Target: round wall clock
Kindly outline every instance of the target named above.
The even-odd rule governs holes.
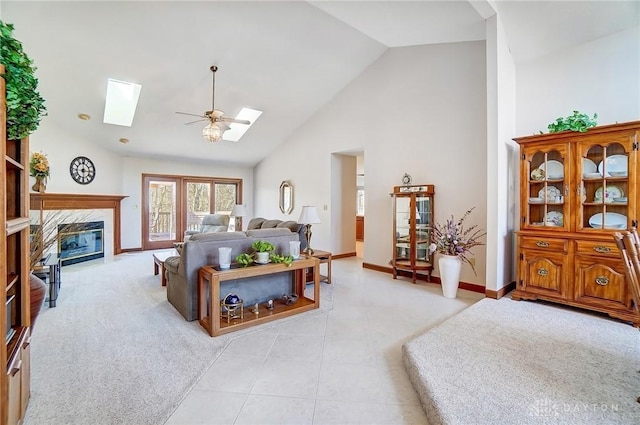
[[[91,183],[95,177],[95,167],[92,161],[88,157],[80,156],[75,158],[71,161],[70,168],[70,173],[73,180],[80,184],[84,184],[83,185]]]

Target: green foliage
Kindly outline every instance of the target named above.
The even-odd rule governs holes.
[[[275,247],[270,242],[259,240],[257,240],[252,243],[252,248],[257,252],[271,252],[275,250]]]
[[[580,132],[586,132],[588,128],[593,127],[597,125],[596,119],[598,118],[596,113],[591,120],[587,114],[583,114],[578,111],[573,111],[573,115],[563,118],[558,118],[555,122],[548,125],[549,132],[554,133],[568,130]]]
[[[283,263],[288,267],[291,265],[294,260],[292,256],[285,256],[277,254],[276,255],[275,253],[270,255],[270,259],[272,263]]]
[[[38,128],[41,118],[47,114],[43,99],[37,90],[38,81],[34,74],[36,69],[32,61],[22,49],[22,43],[13,37],[13,25],[0,21],[0,61],[5,67],[5,74],[2,74],[6,82],[7,135],[9,139],[17,140],[27,136]]]
[[[244,254],[239,254],[236,258],[236,262],[241,265],[246,267],[247,266],[253,263],[253,258],[250,254],[242,253]]]

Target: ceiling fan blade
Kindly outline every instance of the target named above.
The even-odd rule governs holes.
[[[216,124],[223,132],[229,130],[230,128],[226,123],[221,121],[217,121]]]
[[[209,121],[209,119],[207,118],[203,118],[201,119],[185,123],[185,125],[193,124],[194,123],[204,121]]]
[[[252,124],[249,122],[251,121],[231,118],[220,118],[219,121],[222,121],[230,123],[234,123],[248,125]]]
[[[185,112],[179,112],[177,111],[174,113],[179,114],[193,116],[197,117],[206,118],[208,117],[200,114],[187,113]]]

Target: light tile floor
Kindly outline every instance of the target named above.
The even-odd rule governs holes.
[[[362,259],[353,257],[333,261],[333,310],[238,337],[232,341],[168,420],[166,425],[261,424],[428,424],[427,420],[401,361],[401,345],[482,298],[481,294],[460,290],[456,299],[443,298],[439,285],[422,282],[414,285],[409,279],[392,280],[391,275],[362,268]]]

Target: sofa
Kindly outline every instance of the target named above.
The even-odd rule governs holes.
[[[300,241],[300,235],[285,227],[250,229],[244,232],[224,232],[195,234],[182,245],[179,256],[166,258],[164,264],[167,281],[167,300],[189,321],[196,320],[198,316],[198,270],[205,265],[218,265],[219,247],[232,247],[231,256],[233,263],[236,256],[242,253],[249,253],[253,252],[251,245],[256,240],[268,241],[274,245],[277,253],[289,254],[289,241]],[[293,278],[291,273],[285,272],[271,275],[225,282],[221,284],[220,293],[222,298],[229,293],[237,293],[243,300],[246,307],[257,302],[262,303],[269,299],[276,299],[291,293],[293,286]]]
[[[257,217],[250,220],[246,229],[249,230],[275,228],[288,228],[292,232],[297,233],[299,238],[301,251],[306,248],[307,244],[304,232],[304,225],[301,224],[294,221],[285,221],[274,219],[266,219],[261,217]]]

